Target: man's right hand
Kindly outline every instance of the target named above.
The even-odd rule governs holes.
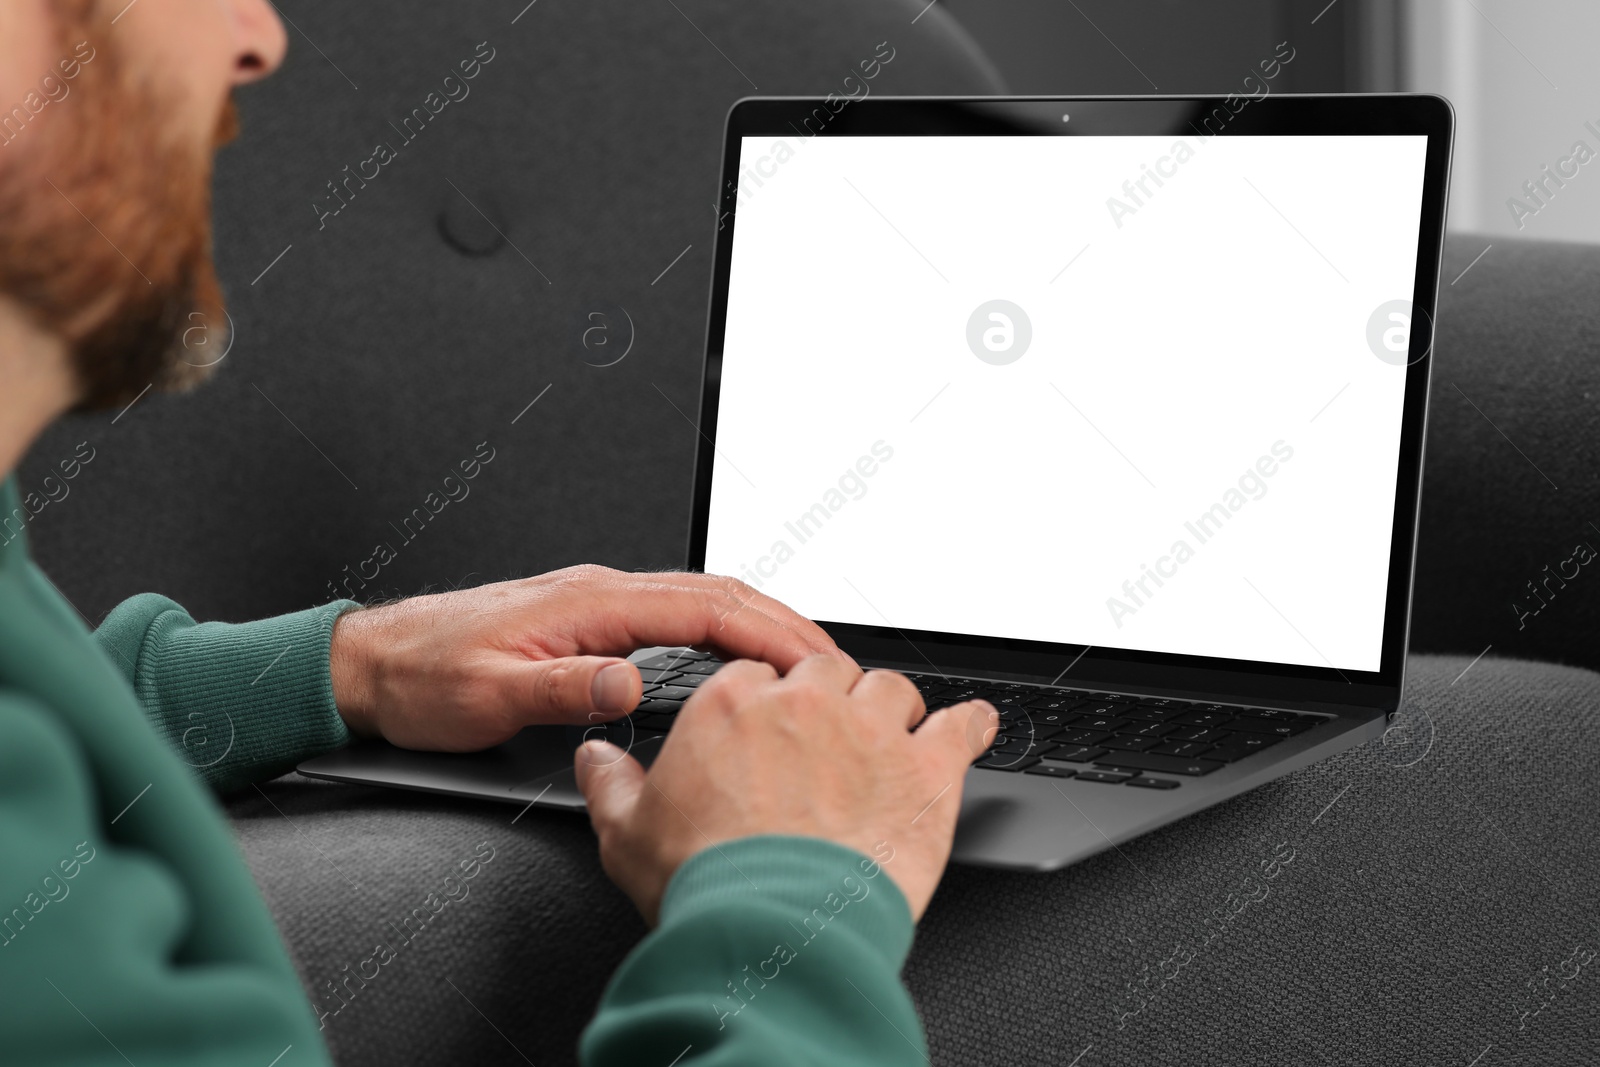
[[[576,775],[599,839],[602,865],[653,926],[666,885],[679,866],[693,854],[726,841],[759,834],[790,834],[826,839],[879,857],[892,848],[884,867],[907,898],[914,921],[923,914],[949,858],[965,774],[998,730],[998,716],[990,704],[977,700],[936,712],[915,734],[909,731],[926,716],[922,696],[904,676],[886,670],[862,673],[838,656],[808,657],[781,679],[771,665],[739,660],[721,669],[686,703],[649,772],[619,748],[604,741],[587,741],[576,753]]]

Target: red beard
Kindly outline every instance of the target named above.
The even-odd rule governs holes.
[[[64,56],[85,39],[97,49],[75,80],[62,80],[71,90],[0,151],[0,288],[47,329],[67,339],[79,388],[78,411],[126,405],[148,387],[181,391],[205,379],[226,343],[227,321],[211,255],[210,191],[212,147],[186,143],[168,128],[173,110],[154,86],[131,75],[92,16],[92,0],[79,0],[58,16],[58,43]],[[238,125],[232,101],[227,102],[214,144],[231,139]]]

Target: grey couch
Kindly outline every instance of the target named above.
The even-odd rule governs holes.
[[[629,568],[682,563],[721,119],[729,102],[746,93],[827,93],[886,40],[896,53],[873,86],[878,93],[987,93],[1004,89],[990,65],[942,10],[914,0],[587,2],[284,4],[294,44],[284,73],[242,98],[246,137],[224,154],[218,179],[218,246],[237,331],[217,381],[193,399],[145,398],[121,416],[74,420],[46,436],[21,472],[25,486],[87,439],[96,458],[33,528],[40,562],[91,621],[132,592],[159,589],[204,618],[251,618],[317,603],[480,441],[496,449],[485,473],[358,594],[368,598],[502,579],[589,559]],[[1528,585],[1599,537],[1593,404],[1600,249],[1499,241],[1442,298],[1407,706],[1386,738],[1058,874],[1038,877],[953,868],[922,925],[907,973],[939,1064],[1588,1063],[1600,1047],[1600,976],[1579,969],[1600,942],[1595,812],[1600,601],[1586,572],[1550,583],[1537,613]],[[607,977],[645,929],[600,871],[586,823],[570,816],[326,784],[290,776],[229,800],[242,846],[296,959],[341,1064],[567,1062]],[[482,841],[496,850],[480,876],[347,1003],[328,993]],[[462,99],[396,130],[483,41],[492,53]],[[611,367],[580,339],[593,311],[632,319],[632,349]],[[401,149],[375,179],[330,192],[382,139]],[[1454,236],[1444,280],[1455,279],[1490,241]]]

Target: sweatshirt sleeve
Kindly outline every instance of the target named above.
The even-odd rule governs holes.
[[[210,787],[222,793],[285,772],[301,761],[342,746],[351,738],[333,700],[329,655],[334,622],[342,612],[359,606],[351,601],[339,601],[313,609],[250,623],[196,623],[179,604],[155,594],[140,594],[118,605],[93,634],[100,646],[127,679],[155,729]]]
[[[898,976],[913,938],[907,901],[879,862],[853,850],[821,839],[775,835],[747,838],[706,849],[690,858],[674,876],[663,899],[659,926],[631,954],[613,978],[580,1045],[584,1067],[612,1067],[656,1062],[686,1067],[748,1065],[925,1065],[928,1061],[923,1032],[909,996]],[[893,850],[883,849],[878,858],[890,863]]]
[[[0,991],[0,1034],[4,1034],[0,1062],[38,1067],[150,1065],[209,1067],[228,1065],[327,1067],[330,1060],[286,956],[278,965],[245,959],[199,961],[185,956],[196,917],[195,897],[173,866],[153,851],[110,840],[82,748],[51,711],[32,698],[0,687]]]

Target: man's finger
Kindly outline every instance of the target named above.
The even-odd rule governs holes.
[[[579,746],[574,755],[574,771],[578,787],[584,796],[592,824],[602,839],[608,831],[627,824],[646,782],[646,772],[636,759],[617,746],[602,740],[590,740]]]
[[[845,656],[818,626],[736,581],[709,576],[683,574],[675,575],[630,576],[630,583],[614,591],[611,610],[626,631],[631,647],[687,645],[715,648],[724,659],[753,659],[768,662],[785,672],[808,656],[822,652],[841,657]]]
[[[928,746],[938,753],[938,759],[949,761],[952,773],[961,773],[991,745],[999,727],[998,713],[988,701],[976,700],[952,706],[929,716],[926,722],[912,737],[915,744]]]
[[[872,670],[863,675],[851,691],[851,699],[856,702],[866,702],[874,713],[881,713],[908,729],[916,725],[925,715],[925,704],[919,691],[904,675],[889,670]]]
[[[724,711],[730,711],[746,703],[752,690],[777,680],[777,670],[770,664],[752,660],[736,660],[724,666],[700,685],[684,706],[684,714],[700,714],[699,709],[706,704],[720,704]]]
[[[858,667],[836,656],[818,654],[806,658],[786,673],[786,680],[816,684],[839,693],[849,693],[862,678],[862,673]]]
[[[531,724],[589,724],[618,718],[636,707],[642,694],[642,682],[637,668],[624,659],[598,656],[576,656],[516,664],[507,671],[504,680],[504,698],[519,719]]]
[[[723,587],[727,594],[742,600],[751,607],[762,612],[777,623],[795,632],[816,652],[835,655],[854,661],[838,647],[831,636],[820,626],[780,601],[740,581],[721,576],[690,573],[671,573],[658,575],[661,580],[692,587]]]

